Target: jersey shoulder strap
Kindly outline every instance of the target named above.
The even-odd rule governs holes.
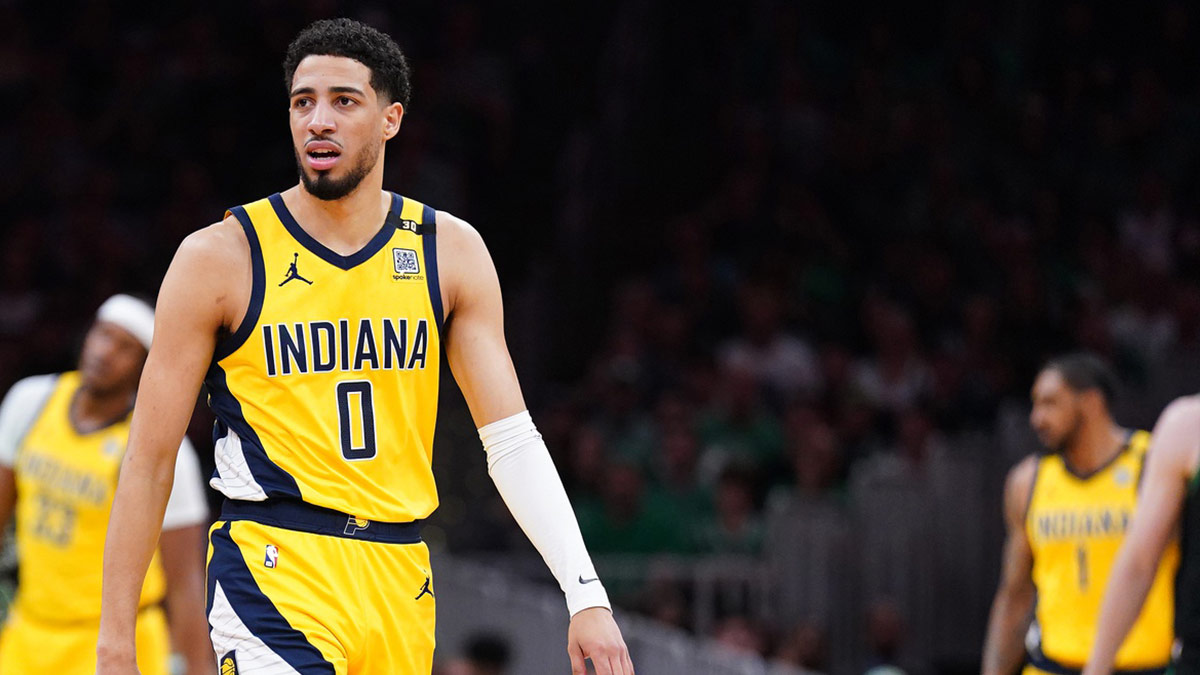
[[[55,391],[59,378],[58,374],[32,376],[19,381],[10,390],[0,407],[0,465],[11,467],[15,464],[19,448],[37,420],[46,404]]]

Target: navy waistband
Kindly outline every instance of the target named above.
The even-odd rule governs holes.
[[[222,505],[221,520],[247,520],[281,528],[337,537],[385,543],[411,544],[420,542],[420,521],[402,522],[388,522],[374,521],[296,500],[270,500],[259,502],[226,499]]]
[[[1038,653],[1028,652],[1027,655],[1029,664],[1042,671],[1056,675],[1077,675],[1081,674],[1081,669],[1064,665],[1042,654],[1039,649]],[[1142,669],[1117,669],[1113,670],[1114,675],[1163,675],[1167,667],[1167,663],[1161,667]]]

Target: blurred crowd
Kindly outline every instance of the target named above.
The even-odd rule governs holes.
[[[118,290],[153,294],[177,242],[230,207],[286,187],[294,180],[279,62],[290,36],[313,18],[347,13],[394,34],[414,62],[414,101],[387,153],[386,186],[467,218],[484,233],[505,287],[511,346],[539,427],[553,450],[593,554],[759,555],[768,514],[799,498],[842,500],[854,465],[883,455],[916,472],[948,433],[992,430],[1001,403],[1023,400],[1039,363],[1062,350],[1089,349],[1109,358],[1135,384],[1167,356],[1200,345],[1200,13],[1184,1],[1112,6],[1081,2],[1015,3],[997,9],[957,3],[870,4],[760,0],[687,10],[653,0],[602,3],[253,1],[134,9],[81,0],[51,17],[27,3],[0,3],[0,87],[15,112],[0,134],[11,160],[0,190],[0,383],[71,366],[75,344],[100,300]],[[758,626],[738,615],[720,624],[718,638],[807,667],[821,668],[819,629]],[[510,539],[471,536],[490,488],[447,480],[442,498],[450,504],[448,545],[456,550],[494,549]],[[893,607],[872,607],[869,621],[885,655],[902,629]],[[688,615],[635,588],[622,599],[687,627]]]

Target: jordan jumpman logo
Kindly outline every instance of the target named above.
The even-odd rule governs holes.
[[[435,596],[431,588],[431,581],[429,576],[426,576],[425,582],[421,588],[419,593],[414,600],[419,600],[426,595]]]
[[[306,279],[299,274],[297,269],[298,253],[294,253],[294,260],[290,265],[284,280],[279,285],[280,287],[292,280],[300,280],[312,286],[312,282]]]

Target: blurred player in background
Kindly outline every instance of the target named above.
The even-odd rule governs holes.
[[[1200,674],[1200,500],[1196,497],[1200,484],[1200,396],[1193,395],[1176,399],[1164,411],[1155,426],[1153,448],[1148,460],[1135,518],[1117,559],[1107,586],[1094,645],[1084,675],[1105,675],[1120,667],[1120,653],[1115,648],[1136,624],[1135,617],[1153,610],[1142,605],[1153,603],[1158,586],[1156,571],[1175,557],[1177,536],[1181,551],[1178,571],[1175,578],[1175,646],[1172,672],[1181,675]]]
[[[78,371],[27,378],[14,385],[0,407],[0,523],[15,512],[19,576],[18,589],[0,639],[0,674],[91,675],[95,670],[95,646],[99,630],[102,558],[107,523],[128,438],[136,390],[153,331],[153,311],[148,304],[127,295],[116,295],[102,305],[84,340]],[[162,536],[137,602],[137,655],[142,674],[167,674],[171,643],[163,603],[168,604],[170,631],[187,662],[189,675],[214,673],[203,611],[202,544],[207,515],[196,456],[185,438],[176,461],[175,479],[162,522]]]
[[[1031,424],[1048,451],[1028,457],[1011,470],[1005,487],[1004,508],[1008,531],[1000,585],[992,608],[984,651],[983,675],[1011,675],[1025,659],[1025,675],[1076,673],[1083,667],[1094,637],[1104,587],[1131,520],[1150,434],[1121,428],[1113,420],[1109,408],[1117,383],[1107,366],[1095,356],[1078,354],[1052,360],[1040,371],[1032,390]],[[1117,654],[1117,666],[1124,671],[1162,672],[1168,664],[1172,639],[1171,577],[1178,561],[1174,546],[1146,578],[1151,600]]]
[[[408,65],[398,46],[387,36],[358,22],[343,19],[314,22],[290,44],[284,66],[299,185],[230,211],[224,220],[185,239],[161,286],[156,337],[148,360],[105,553],[104,610],[99,647],[101,673],[132,673],[135,597],[148,563],[171,480],[173,460],[203,379],[218,420],[214,485],[228,498],[210,536],[208,603],[212,642],[223,672],[429,675],[433,666],[435,587],[419,525],[438,505],[431,458],[443,353],[479,428],[490,472],[505,501],[560,583],[571,616],[567,643],[573,672],[583,674],[587,657],[600,675],[632,675],[633,668],[548,450],[529,416],[505,342],[500,288],[492,260],[478,232],[454,216],[383,190],[384,144],[398,133],[410,90]]]

